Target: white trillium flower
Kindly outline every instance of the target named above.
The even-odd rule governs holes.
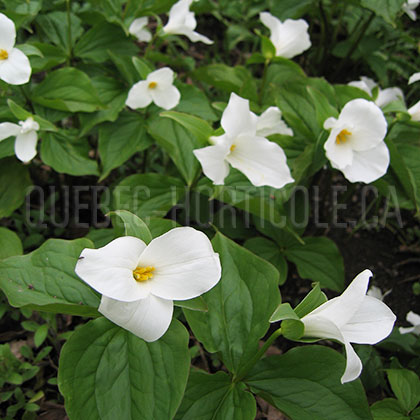
[[[409,79],[408,84],[416,83],[414,82],[420,81],[420,72],[419,72],[412,74]]]
[[[202,42],[209,45],[214,43],[209,38],[194,31],[197,25],[197,22],[195,18],[195,14],[189,10],[193,0],[180,0],[172,6],[169,12],[169,19],[167,23],[163,28],[163,32],[167,34],[180,35],[185,35],[193,42]]]
[[[260,19],[265,26],[270,29],[271,33],[270,39],[276,50],[276,56],[287,58],[292,58],[302,53],[312,46],[308,32],[308,23],[302,19],[296,20],[288,19],[283,22],[268,12],[260,12]]]
[[[204,174],[217,185],[222,185],[229,172],[229,164],[240,171],[256,186],[268,185],[277,188],[281,188],[286,184],[294,181],[290,173],[285,154],[281,147],[258,134],[257,130],[258,118],[249,108],[249,101],[232,93],[228,104],[221,117],[221,125],[225,132],[222,136],[210,138],[214,145],[194,150],[194,154],[202,166]],[[263,124],[264,130],[268,129],[267,125]]]
[[[301,320],[304,324],[304,336],[318,338],[336,340],[344,344],[347,358],[345,371],[341,379],[342,383],[353,381],[360,375],[362,368],[362,363],[350,343],[367,344],[375,344],[384,339],[391,333],[396,317],[386,304],[375,298],[366,295],[369,279],[372,275],[371,270],[365,270],[358,275],[341,295],[326,302],[305,316]]]
[[[420,335],[420,315],[417,314],[412,311],[409,311],[406,317],[406,320],[414,326],[412,327],[400,327],[399,330],[400,334],[415,333],[413,334]]]
[[[165,67],[149,73],[149,74],[145,80],[140,81],[133,85],[129,91],[126,105],[133,109],[148,107],[153,101],[158,106],[166,110],[171,109],[178,105],[181,96],[179,90],[173,85],[174,73],[170,68]]]
[[[374,102],[381,108],[394,101],[399,100],[404,101],[404,95],[401,89],[397,87],[392,87],[381,90],[378,86],[378,94],[376,99]],[[375,87],[377,87],[377,83],[368,77],[362,76],[360,81],[349,82],[348,85],[359,88],[367,93],[372,97],[372,92]]]
[[[417,15],[415,11],[415,10],[418,6],[420,4],[420,0],[409,0],[403,4],[402,7],[403,11],[414,21],[417,19]]]
[[[270,107],[260,115],[257,119],[257,130],[256,132],[258,136],[265,137],[269,136],[273,134],[280,134],[284,135],[293,136],[293,131],[286,124],[282,119],[282,114],[279,108],[275,107]]]
[[[150,32],[146,29],[148,22],[148,17],[142,17],[135,19],[131,24],[129,28],[129,33],[133,35],[141,42],[147,42],[151,41],[152,37]]]
[[[382,290],[379,287],[375,286],[371,286],[368,291],[367,294],[367,295],[378,299],[382,301],[384,300],[384,298],[392,292],[392,289],[389,290],[383,293],[382,294]]]
[[[362,99],[355,99],[347,103],[343,108],[338,119],[331,117],[324,122],[324,129],[331,130],[325,145],[326,155],[334,168],[339,169],[350,182],[360,182],[371,183],[385,174],[389,165],[390,158],[388,149],[384,141],[387,130],[387,122],[380,108],[372,102]]]
[[[27,83],[29,81],[31,73],[31,68],[29,60],[23,52],[16,48],[14,48],[16,35],[16,30],[13,21],[0,12],[0,78],[7,83],[14,85],[19,85]]]
[[[38,139],[37,132],[40,128],[38,123],[34,121],[32,117],[28,117],[25,121],[21,121],[17,124],[8,122],[0,123],[0,141],[4,140],[9,137],[14,136],[16,137],[14,146],[16,157],[20,160],[26,163],[33,159],[37,153],[36,148]]]
[[[116,324],[149,342],[158,340],[166,331],[171,323],[173,311],[173,300],[188,300],[199,296],[209,290],[217,284],[221,276],[220,256],[214,252],[210,241],[205,234],[190,227],[180,227],[172,230],[154,239],[147,245],[140,239],[129,236],[117,238],[104,247],[97,249],[83,249],[75,270],[77,275],[103,296],[98,311]]]
[[[420,101],[417,102],[417,103],[408,109],[408,112],[411,116],[411,120],[414,121],[420,121]]]

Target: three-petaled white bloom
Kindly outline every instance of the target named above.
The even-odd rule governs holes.
[[[416,83],[414,82],[420,81],[420,72],[419,72],[412,74],[409,79],[408,84]]]
[[[0,79],[4,80],[7,83],[15,85],[19,85],[27,83],[29,81],[31,73],[31,68],[29,60],[23,52],[16,48],[14,48],[16,36],[16,30],[13,21],[0,12]]]
[[[420,101],[417,102],[417,103],[408,109],[408,113],[410,114],[411,118],[411,120],[416,121],[420,121]]]
[[[287,58],[292,58],[300,54],[312,46],[308,32],[308,25],[306,21],[302,19],[296,20],[288,19],[283,22],[268,12],[261,12],[259,16],[263,24],[270,29],[271,33],[270,39],[276,50],[276,56]]]
[[[213,251],[211,243],[205,234],[190,227],[180,227],[172,230],[154,239],[147,245],[140,239],[129,236],[117,238],[104,247],[97,249],[83,249],[75,270],[78,276],[103,296],[98,311],[116,324],[149,342],[159,339],[166,331],[171,323],[173,310],[173,300],[186,300],[194,298],[208,291],[217,284],[221,276],[221,268],[218,254]]]
[[[225,132],[222,136],[209,138],[213,145],[194,150],[194,154],[202,166],[204,174],[217,185],[222,185],[229,172],[229,164],[240,171],[256,186],[268,185],[277,188],[281,188],[286,184],[294,181],[287,165],[286,156],[281,147],[261,136],[257,130],[259,118],[249,110],[249,101],[232,93],[228,104],[221,117],[221,125]],[[269,130],[263,119],[262,127],[265,131]],[[276,125],[279,120],[275,119]]]
[[[293,136],[293,131],[286,124],[282,119],[282,114],[279,108],[275,107],[270,107],[262,113],[257,119],[257,135],[262,137],[266,137],[275,134],[280,134],[284,135]]]
[[[331,131],[325,145],[326,155],[334,168],[339,169],[350,182],[360,182],[371,183],[385,174],[389,165],[390,158],[388,149],[384,141],[387,130],[387,122],[380,108],[372,102],[362,99],[355,99],[347,103],[343,108],[338,119],[331,117],[324,122],[324,128]]]
[[[178,105],[181,96],[179,90],[173,85],[174,73],[170,68],[164,67],[148,74],[147,78],[134,84],[129,91],[128,96],[126,101],[126,105],[133,109],[142,108],[147,107],[152,101],[158,106],[167,110],[171,109]]]
[[[414,326],[410,327],[400,327],[398,331],[402,334],[413,333],[417,335],[420,335],[420,315],[417,314],[412,311],[409,311],[406,316],[406,320]]]
[[[148,17],[141,17],[136,19],[131,23],[131,24],[129,28],[129,33],[133,35],[141,42],[149,42],[152,38],[151,33],[146,29],[148,22]]]
[[[344,344],[347,358],[345,371],[341,379],[342,383],[354,380],[360,375],[362,368],[362,363],[350,343],[367,344],[375,344],[384,339],[391,333],[396,317],[386,304],[373,297],[366,296],[369,280],[372,275],[371,270],[365,270],[358,275],[341,295],[326,302],[305,316],[301,320],[304,324],[304,336],[325,339],[334,339]]]
[[[169,12],[169,19],[167,23],[163,28],[163,32],[167,34],[181,35],[185,35],[193,42],[202,42],[209,45],[214,43],[209,38],[194,31],[197,25],[197,22],[195,18],[195,14],[189,10],[193,0],[180,0],[172,6]]]
[[[417,19],[417,15],[415,11],[415,10],[418,6],[420,4],[420,0],[407,0],[402,6],[403,11],[414,21]]]
[[[398,100],[404,100],[404,95],[401,89],[397,87],[392,87],[381,90],[378,86],[378,94],[375,100],[376,106],[383,107],[392,102]],[[372,97],[372,92],[375,87],[377,87],[377,83],[370,78],[361,75],[361,80],[349,82],[348,85],[356,87],[368,93],[368,95]]]
[[[33,159],[37,153],[36,148],[38,138],[37,136],[37,132],[40,128],[38,123],[34,121],[32,117],[28,117],[25,121],[21,121],[17,124],[8,122],[0,123],[0,141],[12,136],[16,137],[14,146],[16,157],[20,160],[26,163]]]

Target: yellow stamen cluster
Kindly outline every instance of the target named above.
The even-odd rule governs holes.
[[[230,152],[233,152],[235,150],[236,146],[235,144],[234,144],[230,146]]]
[[[155,89],[157,86],[157,82],[151,81],[153,82],[149,82],[148,87],[150,89]]]
[[[341,144],[345,143],[348,139],[348,135],[349,137],[352,133],[345,129],[344,129],[337,135],[336,140],[336,144]]]
[[[141,282],[147,281],[153,277],[153,272],[155,268],[151,266],[144,267],[140,267],[139,265],[133,272],[133,276],[136,281]]]
[[[0,60],[4,60],[9,58],[7,57],[9,56],[7,51],[3,49],[0,49]]]

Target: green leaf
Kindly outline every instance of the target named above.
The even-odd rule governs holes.
[[[289,303],[281,303],[276,309],[272,315],[271,316],[269,321],[272,323],[275,322],[289,319],[296,320],[300,320],[300,318],[295,312],[292,308]]]
[[[80,239],[69,241],[58,239],[50,239],[39,248],[28,255],[10,257],[0,262],[0,285],[12,306],[34,309],[51,312],[87,316],[97,316],[96,309],[99,305],[99,296],[85,283],[76,276],[74,270],[78,257],[83,249],[92,246],[91,242],[85,239]]]
[[[174,305],[179,307],[184,308],[195,311],[207,312],[208,308],[206,303],[202,296],[193,299],[181,301],[174,301]]]
[[[198,371],[192,371],[189,378],[185,395],[181,405],[175,417],[175,420],[249,420],[255,419],[256,413],[256,403],[254,398],[251,393],[247,392],[243,383],[232,384],[231,379],[228,374],[220,371],[213,375]]]
[[[208,351],[213,352],[219,351],[226,366],[232,374],[236,372],[258,351],[258,341],[266,332],[269,326],[269,319],[280,301],[280,294],[277,286],[278,280],[278,272],[272,265],[256,256],[219,233],[212,240],[214,250],[219,253],[223,270],[221,279],[217,286],[203,296],[209,309],[208,313],[195,312],[184,310],[187,320],[195,335],[204,345]]]
[[[287,319],[281,322],[281,332],[284,337],[291,340],[299,340],[304,334],[305,327],[303,322],[299,320],[291,319]]]
[[[22,162],[18,161],[14,158],[6,158],[1,160],[0,165],[0,219],[11,215],[15,209],[19,208],[23,203],[26,195],[30,190],[32,183],[29,174],[28,167],[23,165]]]
[[[125,232],[125,236],[133,236],[138,238],[142,240],[147,244],[152,240],[152,236],[146,224],[139,217],[132,213],[126,210],[117,210],[109,213],[109,214],[118,216],[123,222]]]
[[[37,328],[37,329],[34,335],[34,343],[36,347],[40,347],[47,337],[48,333],[48,324],[44,324]]]
[[[283,355],[267,357],[259,361],[249,375],[244,380],[254,393],[261,396],[285,414],[291,420],[326,420],[349,419],[368,420],[372,419],[362,385],[359,380],[341,385],[340,379],[345,367],[345,360],[341,355],[332,349],[320,346],[313,345],[295,348]]]
[[[316,113],[316,117],[319,127],[323,127],[325,120],[330,117],[338,118],[339,113],[337,109],[331,104],[326,96],[319,90],[312,86],[308,86],[307,90],[313,101],[315,108]]]
[[[100,180],[105,179],[113,169],[119,167],[127,160],[136,153],[145,149],[152,144],[152,140],[146,132],[146,125],[144,120],[139,114],[130,112],[122,112],[119,117],[115,122],[101,125],[99,129],[99,152],[103,166]]]
[[[64,173],[77,176],[84,175],[99,175],[98,165],[96,161],[89,158],[88,155],[91,148],[87,138],[76,138],[73,133],[68,130],[61,129],[59,133],[46,133],[43,137],[41,144],[41,158],[45,164],[49,165],[56,171],[60,173]]]
[[[344,264],[343,259],[337,247],[333,241],[325,237],[304,237],[305,245],[297,244],[290,247],[285,250],[286,257],[296,265],[299,275],[304,278],[319,282],[322,287],[341,292],[344,288]]]
[[[15,137],[8,137],[10,138],[4,140],[0,142],[0,159],[7,157],[14,156],[15,154],[14,149]]]
[[[417,406],[420,401],[420,380],[415,372],[405,369],[387,369],[386,371],[391,387],[401,406],[406,412],[410,412]]]
[[[0,260],[7,258],[11,256],[22,255],[23,251],[22,243],[18,235],[14,232],[4,227],[0,227]]]
[[[148,127],[148,132],[156,141],[168,154],[183,177],[189,186],[192,184],[200,169],[199,163],[193,154],[193,150],[199,148],[203,147],[203,143],[192,133],[180,124],[168,118],[156,117],[149,120]]]
[[[372,405],[371,410],[374,420],[408,420],[409,418],[401,407],[397,400],[392,398],[388,398],[377,402]]]
[[[276,56],[276,49],[275,47],[269,38],[265,36],[260,36],[261,42],[261,50],[262,54],[266,60],[270,60]]]
[[[34,45],[27,43],[23,44],[21,44],[15,45],[15,47],[22,51],[25,55],[29,57],[34,56],[43,57],[43,53]]]
[[[138,55],[139,50],[135,43],[129,38],[126,35],[119,25],[110,24],[102,21],[101,23],[94,26],[81,37],[75,46],[74,51],[75,55],[85,60],[91,60],[97,63],[102,63],[110,59],[108,52],[110,50],[119,55],[126,55],[130,57]]]
[[[34,88],[33,93],[32,100],[37,103],[43,106],[63,111],[78,112],[93,112],[103,107],[89,77],[83,72],[74,68],[62,68],[49,73],[47,77],[39,84]]]
[[[152,72],[153,68],[149,65],[145,59],[137,57],[132,57],[132,60],[133,64],[137,71],[141,79],[145,80],[147,78],[148,74]]]
[[[65,399],[67,413],[72,420],[111,420],[115,419],[130,420],[168,419],[173,418],[182,398],[187,381],[190,364],[188,348],[189,336],[185,328],[175,319],[165,335],[156,342],[148,343],[125,330],[120,328],[103,317],[88,323],[74,332],[61,351],[58,379],[59,388]]]
[[[372,11],[377,15],[383,18],[387,22],[395,26],[395,20],[397,16],[401,13],[402,7],[405,0],[361,0],[361,6],[362,6]]]
[[[38,42],[32,42],[33,46],[37,48],[42,53],[42,57],[32,56],[30,61],[32,68],[32,73],[37,73],[41,71],[44,71],[61,64],[66,61],[66,55],[64,51],[60,48],[50,44]]]
[[[107,49],[107,53],[111,60],[117,69],[120,75],[126,82],[130,87],[134,85],[138,80],[137,71],[134,65],[130,56],[125,56],[118,53],[120,52],[115,52]]]
[[[50,123],[49,121],[37,116],[30,113],[10,99],[8,99],[7,102],[10,110],[14,115],[17,119],[25,121],[28,117],[32,117],[39,125],[41,130],[50,131],[58,131],[54,124]]]
[[[320,284],[316,283],[313,288],[297,306],[294,310],[298,317],[302,318],[311,312],[324,303],[328,300],[325,294],[321,291]]]
[[[126,178],[117,185],[113,191],[112,208],[116,210],[125,209],[135,214],[141,218],[148,224],[148,217],[163,217],[173,206],[177,204],[184,195],[185,191],[183,183],[177,178],[151,173],[153,174],[142,174],[132,175]]]

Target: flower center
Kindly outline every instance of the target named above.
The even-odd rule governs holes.
[[[236,146],[237,145],[233,144],[230,146],[230,152],[233,152],[235,150]]]
[[[0,49],[0,60],[4,60],[8,59],[8,55],[9,56],[7,51],[3,49]]]
[[[151,266],[144,267],[140,267],[140,266],[133,270],[133,276],[135,280],[139,282],[143,282],[153,278],[153,272],[155,268]]]
[[[341,144],[345,143],[348,139],[348,138],[352,133],[345,129],[344,129],[337,135],[336,140],[336,144]]]
[[[157,82],[152,81],[152,82],[149,83],[148,86],[149,89],[155,89],[157,86],[158,85]]]

